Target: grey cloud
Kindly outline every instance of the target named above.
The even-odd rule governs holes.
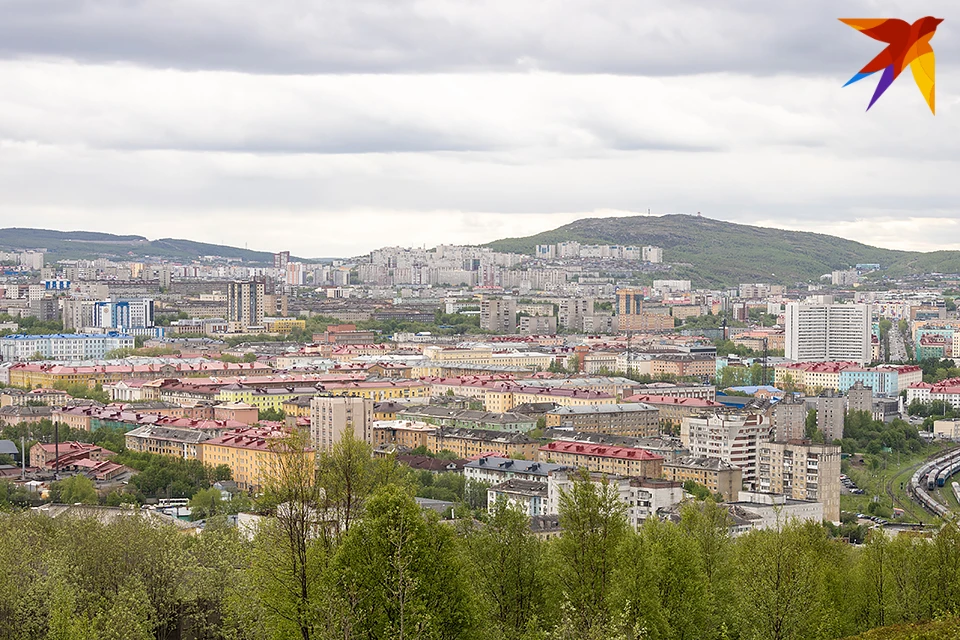
[[[919,17],[915,3],[852,0],[839,7],[833,0],[813,0],[786,2],[675,0],[640,0],[633,2],[585,0],[551,0],[535,3],[500,0],[473,3],[438,0],[269,0],[0,0],[0,55],[8,57],[60,57],[85,62],[126,62],[163,68],[236,70],[251,73],[391,73],[549,70],[570,73],[601,73],[639,75],[678,75],[726,71],[762,75],[790,72],[849,76],[880,50],[877,44],[836,21],[838,17],[880,17],[879,13],[911,19]],[[941,64],[952,64],[960,52],[953,23],[948,18],[934,42]],[[955,3],[947,0],[931,0],[923,11],[946,17]]]

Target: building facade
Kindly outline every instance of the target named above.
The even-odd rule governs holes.
[[[790,303],[786,305],[785,357],[796,362],[813,361],[852,361],[863,365],[869,362],[872,356],[870,337],[872,333],[871,308],[869,304],[818,304]]]
[[[781,494],[794,499],[823,503],[823,517],[832,522],[840,522],[840,474],[841,453],[839,446],[812,443],[802,440],[793,440],[785,442],[765,442],[759,448],[757,490],[768,493]]]
[[[311,399],[310,408],[310,431],[312,444],[318,451],[332,451],[336,443],[340,441],[345,431],[350,431],[356,439],[373,445],[373,411],[374,403],[371,399],[358,397],[319,395]]]
[[[726,501],[735,501],[743,487],[742,470],[718,458],[708,457],[687,456],[679,459],[672,463],[664,463],[664,478],[681,483],[688,481],[693,481],[705,486],[713,493],[720,493]]]
[[[263,327],[265,286],[263,282],[258,281],[228,282],[227,289],[227,319],[231,331],[244,331],[251,327]]]
[[[681,425],[681,442],[688,448],[693,456],[717,458],[742,470],[743,482],[748,487],[754,486],[757,479],[757,454],[761,443],[769,441],[771,427],[763,414],[723,413],[716,412],[697,415],[684,418]]]

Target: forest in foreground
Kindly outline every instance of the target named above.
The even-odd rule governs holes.
[[[212,518],[198,537],[135,515],[106,524],[91,518],[56,518],[29,511],[0,513],[0,640],[27,639],[419,639],[590,640],[613,639],[837,639],[884,626],[947,619],[960,613],[960,530],[948,523],[933,538],[871,536],[857,547],[830,537],[823,525],[791,523],[731,539],[725,511],[709,500],[685,504],[679,522],[648,521],[638,532],[628,526],[620,499],[603,485],[580,480],[561,500],[561,536],[545,541],[531,535],[526,516],[500,503],[484,521],[445,522],[419,508],[403,475],[387,460],[372,460],[365,444],[346,439],[315,465],[292,443],[270,474],[260,505],[273,511],[250,541],[223,519]]]

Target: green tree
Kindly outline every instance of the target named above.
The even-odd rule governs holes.
[[[88,504],[97,504],[98,500],[98,494],[94,482],[85,476],[78,474],[62,480],[55,482],[51,485],[51,498],[53,502],[58,502],[66,504],[73,504],[77,503]]]
[[[334,559],[332,571],[344,612],[340,637],[346,635],[371,638],[450,640],[475,637],[475,607],[465,576],[465,570],[456,551],[453,531],[439,523],[431,511],[425,515],[408,494],[396,487],[385,487],[372,497],[367,506],[365,516],[347,534]]]
[[[612,485],[604,480],[592,482],[589,474],[583,473],[575,480],[570,491],[560,491],[559,516],[562,533],[553,549],[553,573],[559,593],[555,593],[554,604],[560,607],[560,625],[563,632],[572,638],[585,639],[604,638],[610,621],[609,603],[619,547],[626,540],[629,531],[624,506]]]
[[[273,454],[261,480],[262,486],[261,507],[274,515],[258,531],[256,550],[253,560],[254,583],[258,586],[256,596],[272,622],[277,628],[306,640],[316,636],[326,618],[321,612],[325,594],[321,580],[329,547],[329,530],[323,518],[323,490],[317,481],[314,457],[305,436],[298,432],[283,438],[271,439],[270,448]]]
[[[484,609],[488,637],[497,636],[510,640],[521,638],[536,628],[542,618],[544,585],[541,563],[541,544],[531,533],[527,516],[518,509],[508,505],[504,499],[493,505],[486,525],[470,533],[467,538],[472,581],[479,593]]]
[[[200,520],[209,518],[223,512],[224,508],[220,489],[211,488],[198,491],[190,500],[189,505],[192,520]]]
[[[639,535],[628,537],[622,561],[618,566],[617,586],[619,610],[626,612],[624,621],[629,630],[644,629],[653,637],[666,638],[698,638],[707,635],[707,623],[710,618],[709,585],[701,555],[696,542],[677,526],[651,518],[646,521]]]
[[[817,421],[817,410],[812,409],[807,412],[805,420],[805,437],[812,438],[816,433],[818,428]]]

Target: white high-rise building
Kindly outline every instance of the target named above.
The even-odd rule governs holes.
[[[785,355],[787,359],[799,362],[810,361],[852,361],[865,364],[871,361],[871,306],[867,304],[817,304],[791,303],[786,305]]]

